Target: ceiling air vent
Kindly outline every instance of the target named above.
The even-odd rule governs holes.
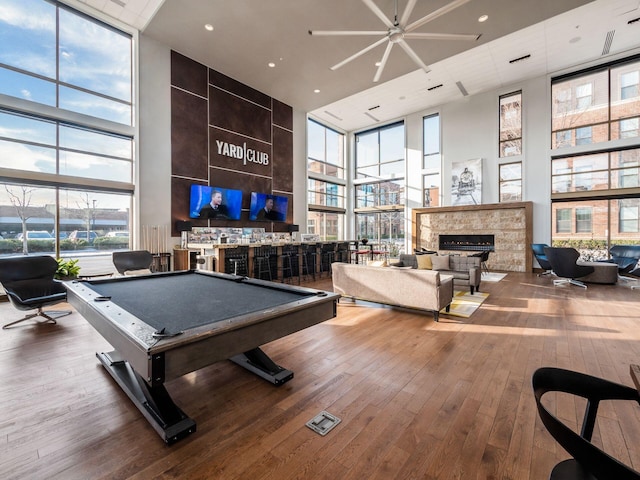
[[[633,19],[628,21],[627,24],[630,25],[631,25],[640,21],[640,17]]]
[[[615,34],[615,30],[613,30],[608,32],[605,41],[602,53],[603,56],[609,54],[610,50],[613,40]]]
[[[370,111],[380,108],[380,105],[378,105],[368,108],[368,111]]]
[[[427,88],[428,91],[432,91],[441,87],[443,87],[443,84],[438,84],[440,85],[436,85],[432,87]]]
[[[364,112],[364,114],[376,122],[380,122],[380,120],[375,117],[368,112]]]
[[[462,82],[458,81],[457,83],[456,81],[456,85],[459,89],[463,96],[467,96],[469,95],[467,90],[466,89],[463,85]]]
[[[325,109],[324,113],[340,121],[344,120],[343,119],[332,113],[326,110]]]
[[[527,59],[531,57],[531,56],[532,55],[528,54],[511,60],[508,62],[511,64],[526,60]]]

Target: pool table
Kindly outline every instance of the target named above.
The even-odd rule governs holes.
[[[334,317],[339,294],[259,280],[245,277],[204,271],[181,271],[138,276],[67,282],[68,300],[77,310],[114,348],[112,352],[96,354],[103,365],[165,441],[170,444],[194,432],[197,425],[172,400],[164,385],[165,382],[222,360],[229,359],[276,385],[280,385],[293,378],[293,372],[274,363],[259,346]]]

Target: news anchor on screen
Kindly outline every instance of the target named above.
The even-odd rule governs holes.
[[[249,219],[252,221],[268,221],[281,222],[286,220],[288,205],[288,197],[255,192],[251,192],[251,197],[250,214]]]
[[[190,203],[190,218],[226,220],[239,220],[241,214],[242,192],[238,190],[200,185],[193,184],[191,188]]]
[[[228,210],[227,206],[222,203],[222,192],[216,189],[212,191],[210,203],[202,207],[200,211],[200,218],[215,218],[224,219],[228,218]]]

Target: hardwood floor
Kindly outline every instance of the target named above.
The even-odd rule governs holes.
[[[197,423],[198,432],[168,448],[97,361],[94,352],[111,350],[105,340],[77,313],[61,319],[58,325],[25,326],[0,331],[0,477],[4,479],[148,479],[152,478],[269,479],[545,479],[554,464],[569,456],[557,446],[538,419],[530,383],[533,371],[540,366],[559,366],[596,375],[631,386],[629,363],[640,363],[640,291],[625,286],[553,287],[551,279],[513,272],[499,283],[482,282],[482,289],[491,295],[469,319],[443,316],[436,324],[431,314],[346,301],[340,304],[336,318],[264,346],[271,358],[296,372],[293,380],[278,389],[229,362],[221,362],[166,384],[174,399]],[[593,441],[615,456],[640,471],[640,406],[627,402],[602,405]],[[324,438],[304,425],[323,409],[343,420]],[[560,396],[554,401],[558,416],[574,425],[582,415],[583,404]],[[0,305],[2,324],[23,316],[5,302]],[[330,279],[314,283],[315,288],[331,289]]]

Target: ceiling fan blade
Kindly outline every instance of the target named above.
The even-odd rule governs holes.
[[[416,21],[409,25],[405,28],[405,32],[409,32],[455,9],[467,3],[472,0],[454,0],[454,1],[440,8]]]
[[[374,83],[379,81],[385,66],[390,54],[390,52],[393,46],[393,42],[389,42],[386,48],[375,75],[373,81]]]
[[[362,0],[365,5],[389,28],[393,28],[394,24],[389,19],[372,0]]]
[[[332,70],[336,70],[341,67],[360,56],[364,54],[387,41],[389,40],[386,36],[370,45],[351,56],[339,63],[329,68]]]
[[[409,45],[404,40],[400,40],[402,41],[397,42],[400,46],[417,65],[425,71],[425,73],[429,73],[430,69],[426,65]]]
[[[309,30],[308,33],[313,36],[375,36],[386,35],[389,33],[386,31],[313,31]]]
[[[408,22],[413,9],[414,9],[417,0],[409,0],[399,23],[400,26],[406,25]]]
[[[420,33],[416,32],[414,33],[406,33],[404,36],[405,39],[416,39],[439,40],[465,40],[474,41],[480,38],[481,34],[456,34],[434,33]]]

